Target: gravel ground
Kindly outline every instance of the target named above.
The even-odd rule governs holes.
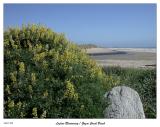
[[[106,66],[115,66],[128,67],[141,68],[145,67],[150,68],[156,67],[156,49],[144,48],[90,48],[92,49],[87,49],[87,51],[86,51],[91,57],[97,61],[99,65]]]

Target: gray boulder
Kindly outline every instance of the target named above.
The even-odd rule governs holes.
[[[128,87],[124,86],[117,86],[119,87],[114,87],[111,91],[106,93],[105,95],[105,99],[110,102],[108,107],[105,109],[104,113],[104,117],[106,118],[123,119],[144,119],[145,117],[143,109],[143,106],[139,96],[137,92],[134,90]]]

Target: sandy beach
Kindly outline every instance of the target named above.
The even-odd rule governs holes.
[[[87,54],[89,54],[91,57],[92,58],[96,60],[99,65],[106,66],[118,66],[125,67],[142,68],[152,68],[156,66],[156,49],[154,48],[91,48],[86,50]]]

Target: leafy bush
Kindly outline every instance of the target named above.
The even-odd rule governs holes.
[[[105,106],[103,103],[102,97],[104,93],[104,89],[108,89],[106,82],[105,74],[103,73],[101,68],[97,66],[95,62],[82,52],[80,48],[70,42],[66,40],[63,34],[58,34],[47,28],[43,26],[33,25],[28,25],[26,26],[22,26],[22,28],[10,28],[4,32],[4,117],[7,118],[92,118],[103,117],[103,111]]]
[[[104,67],[104,70],[107,76],[108,77],[112,77],[112,80],[108,80],[108,84],[112,86],[110,87],[113,87],[113,84],[116,85],[125,85],[130,87],[136,90],[139,94],[143,104],[145,115],[148,118],[156,118],[156,69],[140,69],[130,68],[112,67]],[[118,81],[118,83],[114,83],[112,82],[115,82]]]

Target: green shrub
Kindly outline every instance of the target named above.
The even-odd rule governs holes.
[[[63,34],[58,34],[47,28],[43,26],[35,25],[28,25],[26,26],[22,26],[22,28],[10,28],[4,32],[4,117],[7,118],[92,118],[103,117],[104,106],[102,97],[105,91],[103,90],[108,88],[106,81],[105,75],[102,71],[100,67],[97,66],[95,62],[82,52],[80,48],[70,42],[66,40]]]
[[[108,80],[107,84],[111,85],[111,89],[114,85],[125,85],[130,87],[136,90],[139,94],[142,101],[146,118],[156,118],[156,69],[140,69],[130,68],[112,67],[104,67],[104,70],[107,76],[108,77],[112,77],[113,81],[112,80]],[[119,81],[117,84],[112,82],[116,82],[114,81]]]

